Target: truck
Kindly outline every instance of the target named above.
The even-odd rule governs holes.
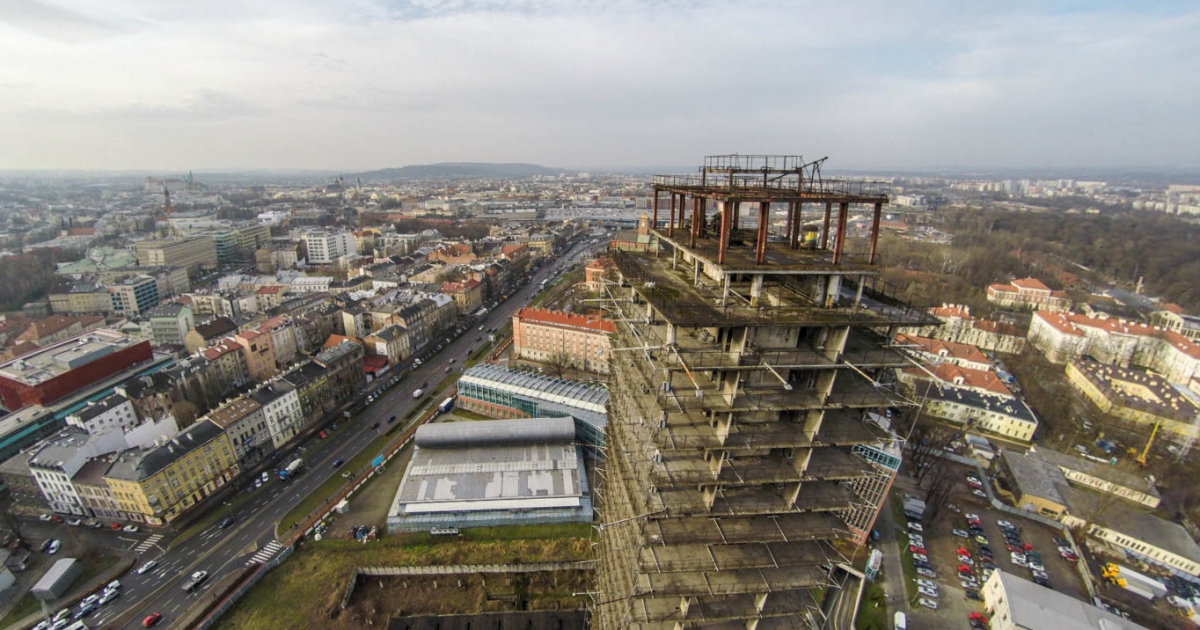
[[[438,413],[446,413],[453,407],[454,399],[453,397],[449,397],[440,403],[438,407]]]
[[[301,458],[297,458],[291,462],[286,466],[278,471],[279,476],[281,480],[286,480],[296,475],[296,474],[302,467],[303,463]]]
[[[541,289],[545,289],[549,283],[549,279],[545,279],[541,281],[540,286]]]
[[[413,398],[415,399],[419,399],[423,394],[424,393],[422,389],[417,389],[413,394]]]

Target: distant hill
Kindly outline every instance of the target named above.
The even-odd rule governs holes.
[[[413,165],[397,168],[389,168],[366,172],[354,175],[363,179],[374,180],[450,179],[475,178],[520,178],[541,175],[553,176],[566,172],[564,169],[550,168],[532,164],[516,163],[489,163],[451,162],[422,165]]]

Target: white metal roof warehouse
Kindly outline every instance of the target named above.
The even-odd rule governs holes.
[[[496,405],[515,411],[510,415],[500,417],[549,417],[570,416],[576,420],[577,439],[591,447],[603,447],[607,418],[608,390],[595,385],[550,377],[488,364],[480,364],[465,371],[458,382],[459,399],[467,399],[467,407],[494,417],[498,415],[474,407]]]
[[[417,531],[440,527],[461,527],[540,523],[589,522],[593,514],[582,454],[575,443],[575,423],[570,417],[429,424],[419,427],[414,438],[415,450],[388,514],[388,528],[392,531]]]

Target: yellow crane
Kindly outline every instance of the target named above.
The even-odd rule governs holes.
[[[1154,441],[1156,434],[1160,427],[1162,421],[1157,421],[1154,426],[1147,442],[1141,452],[1137,455],[1136,460],[1139,466],[1145,467],[1147,463],[1147,455]]]

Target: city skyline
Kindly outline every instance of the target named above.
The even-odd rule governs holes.
[[[1200,164],[1193,149],[1200,135],[1190,104],[1200,99],[1198,46],[1189,35],[1200,22],[1200,13],[1179,2],[1158,5],[1059,3],[966,8],[939,2],[837,5],[764,2],[745,7],[727,2],[547,2],[508,0],[336,3],[164,5],[132,1],[71,5],[34,1],[0,4],[0,54],[11,61],[0,69],[0,169],[168,170],[243,169],[353,171],[438,162],[523,162],[583,170],[694,163],[697,154],[740,152],[835,155],[829,168],[853,170],[1193,168]]]

